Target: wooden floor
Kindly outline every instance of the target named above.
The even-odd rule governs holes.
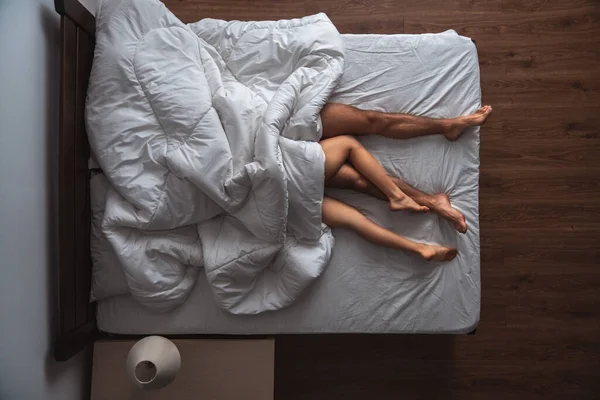
[[[482,314],[479,327],[475,336],[297,336],[276,339],[276,399],[304,399],[569,399],[600,398],[600,191],[600,1],[588,0],[413,0],[267,1],[169,0],[167,6],[186,23],[206,17],[229,19],[256,20],[298,17],[322,11],[327,13],[342,33],[408,33],[439,32],[451,28],[476,40],[480,56],[483,101],[494,106],[494,114],[482,130],[481,153]]]

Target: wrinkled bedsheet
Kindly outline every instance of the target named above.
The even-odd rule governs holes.
[[[165,312],[184,302],[203,267],[216,302],[230,313],[253,314],[288,306],[323,271],[330,258],[334,240],[330,231],[321,221],[325,156],[317,142],[321,135],[319,113],[339,81],[344,67],[343,45],[338,33],[325,14],[279,22],[226,22],[207,19],[188,26],[179,21],[160,2],[152,0],[102,1],[97,10],[96,47],[86,106],[86,123],[93,154],[109,181],[101,229],[122,266],[128,290],[134,299],[152,310]]]

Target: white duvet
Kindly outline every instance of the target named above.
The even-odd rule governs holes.
[[[324,156],[317,142],[321,135],[319,113],[341,77],[344,57],[340,35],[324,14],[288,21],[251,23],[204,20],[187,27],[156,0],[125,0],[100,3],[96,14],[97,30],[94,63],[90,80],[86,108],[87,129],[93,153],[111,185],[105,200],[102,229],[122,267],[129,292],[138,302],[156,311],[168,311],[186,300],[202,267],[219,306],[235,314],[252,314],[288,306],[323,271],[330,258],[334,239],[329,229],[321,223],[324,171]]]

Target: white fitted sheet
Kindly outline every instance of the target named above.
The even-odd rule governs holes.
[[[147,310],[126,295],[114,296],[99,301],[97,312],[99,330],[121,334],[255,334],[353,332],[386,333],[465,333],[477,327],[480,311],[480,252],[478,206],[479,148],[479,128],[471,128],[456,142],[446,141],[443,137],[433,136],[400,141],[381,137],[367,137],[360,140],[390,172],[426,192],[447,192],[454,206],[464,213],[470,228],[466,235],[460,235],[437,216],[390,212],[385,203],[361,194],[340,190],[330,190],[329,194],[357,207],[375,221],[414,240],[457,246],[459,256],[450,263],[428,263],[404,252],[378,247],[345,230],[334,230],[336,242],[331,262],[323,274],[296,303],[285,309],[253,316],[234,316],[219,308],[214,301],[205,277],[199,275],[195,288],[185,304],[167,314],[157,314]],[[441,117],[462,115],[475,111],[480,105],[479,67],[475,45],[469,39],[449,31],[439,34],[409,35],[343,35],[346,48],[346,69],[341,83],[331,101],[343,102],[367,109]],[[118,271],[95,273],[96,291],[107,293],[120,285]]]

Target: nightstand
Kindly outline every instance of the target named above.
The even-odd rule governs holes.
[[[246,340],[173,339],[181,354],[181,368],[175,380],[168,386],[158,391],[145,391],[138,388],[128,377],[125,370],[125,362],[127,355],[136,340],[109,340],[96,342],[94,346],[91,400],[182,400],[186,399],[209,400],[273,400],[274,386],[274,339]]]

